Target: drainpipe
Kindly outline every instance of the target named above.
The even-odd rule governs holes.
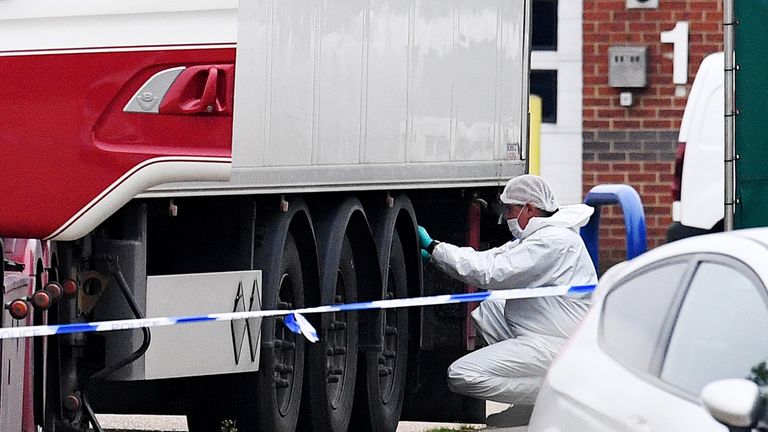
[[[734,230],[734,214],[736,201],[735,194],[735,161],[737,157],[735,150],[735,118],[738,112],[735,106],[735,74],[737,67],[735,60],[735,51],[734,28],[736,21],[734,15],[734,0],[723,0],[724,24],[723,28],[725,69],[724,73],[725,111],[724,184],[724,195],[725,199],[724,206],[724,231]]]

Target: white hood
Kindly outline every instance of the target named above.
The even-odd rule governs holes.
[[[553,226],[569,228],[576,232],[578,228],[586,225],[594,212],[594,208],[584,204],[576,204],[574,205],[562,206],[555,214],[549,217],[537,217],[531,218],[522,233],[521,239],[524,239],[538,230],[546,227]]]

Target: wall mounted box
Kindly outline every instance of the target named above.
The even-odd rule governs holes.
[[[609,84],[612,87],[627,88],[641,88],[647,86],[647,47],[635,46],[613,46],[608,49],[609,59]]]

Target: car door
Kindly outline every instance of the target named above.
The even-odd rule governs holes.
[[[720,379],[733,378],[751,379],[762,385],[766,384],[766,362],[768,355],[768,299],[764,285],[751,269],[739,261],[721,256],[704,256],[698,261],[673,326],[666,341],[666,349],[658,365],[657,374],[661,387],[667,389],[670,399],[678,398],[698,405],[700,392],[707,383]],[[672,430],[672,421],[661,413],[654,417],[665,430]],[[701,408],[695,416],[709,420],[709,415]]]
[[[606,297],[601,331],[602,341],[606,347],[611,346],[614,358],[635,372],[636,378],[625,377],[629,395],[624,399],[625,407],[616,410],[618,422],[628,431],[669,432],[685,430],[708,431],[725,431],[724,427],[713,420],[699,404],[699,395],[704,385],[715,380],[729,378],[757,378],[765,376],[768,350],[768,311],[765,288],[758,277],[747,266],[736,260],[719,255],[701,255],[694,258],[676,293],[668,297],[669,307],[657,303],[658,310],[666,310],[667,316],[662,320],[649,313],[638,336],[626,332],[632,327],[614,317],[616,312],[626,313],[620,320],[626,320],[628,312],[626,306],[634,303],[635,316],[640,316],[644,302],[629,290],[646,281],[653,272],[629,282],[612,293],[621,295],[622,289],[627,290],[624,309],[613,311],[619,304],[611,294]],[[619,336],[619,330],[635,342],[620,351],[612,339]],[[651,347],[654,335],[658,337],[653,350]],[[654,292],[650,289],[641,297],[647,297]],[[659,268],[655,277],[661,276]],[[633,383],[634,378],[643,381]]]
[[[635,414],[627,411],[621,421],[628,431],[670,432],[683,430],[712,431],[723,430],[699,404],[699,394],[704,385],[715,380],[729,378],[757,378],[765,375],[768,350],[768,311],[765,288],[759,278],[746,266],[737,260],[718,255],[696,256],[687,276],[683,278],[679,292],[671,300],[666,319],[662,321],[650,319],[644,323],[646,335],[651,339],[656,327],[660,330],[655,352],[648,358],[630,352],[614,353],[616,359],[635,370],[646,385],[636,385]],[[611,308],[616,300],[607,296],[604,313],[602,335],[607,342],[618,325],[611,322]],[[633,363],[628,362],[629,357],[635,359]],[[634,302],[642,303],[635,297]]]
[[[661,262],[638,271],[621,282],[607,294],[603,302],[598,339],[599,346],[610,358],[600,369],[606,389],[602,394],[598,409],[606,419],[606,424],[612,424],[611,430],[629,432],[675,432],[682,431],[717,432],[726,430],[705,413],[693,399],[684,397],[674,386],[659,379],[660,370],[667,351],[667,344],[676,326],[676,318],[697,271],[697,261],[691,255]]]
[[[655,374],[664,351],[660,347],[675,322],[669,319],[675,316],[694,267],[694,262],[689,255],[650,264],[625,275],[597,298],[592,310],[577,333],[551,367],[539,397],[529,431],[641,432],[667,430],[676,432],[689,430],[718,432],[726,431],[711,419],[702,426],[665,429],[659,419],[673,414],[690,418],[689,411],[699,411],[698,406],[660,389]]]

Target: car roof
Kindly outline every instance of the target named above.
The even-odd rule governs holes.
[[[757,228],[741,229],[728,232],[728,234],[732,234],[738,236],[752,239],[761,243],[764,245],[768,246],[768,227],[761,228]]]
[[[600,291],[610,290],[614,283],[622,279],[626,276],[651,264],[678,256],[699,253],[725,253],[729,249],[728,245],[734,242],[748,241],[757,243],[768,250],[768,227],[743,229],[726,232],[702,235],[680,240],[657,247],[633,259],[612,267],[599,279]]]

